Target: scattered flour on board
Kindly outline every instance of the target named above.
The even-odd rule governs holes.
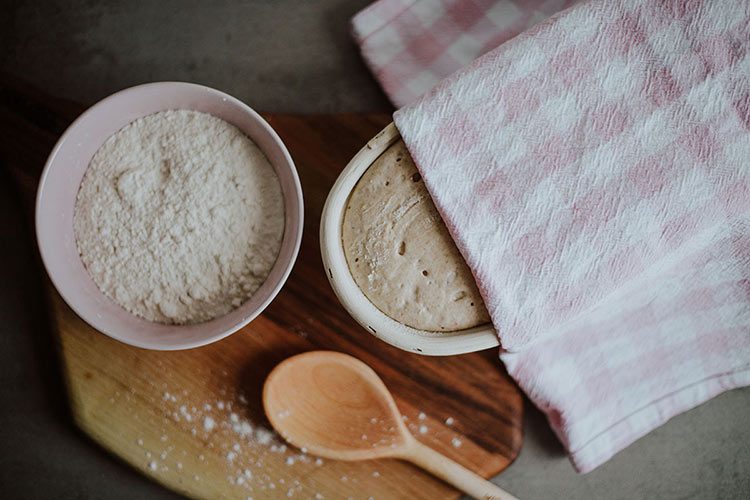
[[[161,451],[152,449],[159,459],[153,459],[151,451],[145,450],[147,468],[152,472],[169,471],[167,464],[175,466],[175,473],[191,477],[196,481],[204,481],[209,479],[205,465],[201,467],[203,475],[192,474],[190,462],[204,464],[213,462],[215,468],[220,463],[225,471],[228,483],[249,493],[256,493],[263,499],[269,490],[276,490],[276,485],[265,469],[267,460],[279,460],[289,466],[288,479],[277,478],[279,484],[290,483],[294,485],[285,492],[301,493],[305,487],[294,477],[303,477],[313,469],[324,464],[323,459],[310,457],[305,449],[299,450],[287,446],[275,432],[246,418],[248,400],[242,393],[229,395],[225,389],[220,389],[220,393],[229,399],[196,403],[186,391],[173,392],[162,398],[164,424],[171,421],[187,423],[197,422],[197,426],[191,429],[191,433],[205,441],[208,456],[198,452],[191,461],[188,452],[175,444]],[[168,434],[162,434],[160,438],[153,440],[163,446],[173,441]],[[137,438],[136,443],[142,447],[148,447],[143,438]],[[244,450],[252,450],[247,456]],[[160,432],[167,432],[165,427]]]
[[[167,471],[174,465],[173,472],[200,482],[214,480],[208,472],[219,466],[229,484],[259,498],[275,497],[289,495],[302,498],[324,498],[300,480],[325,463],[322,459],[309,456],[306,449],[297,449],[286,445],[278,434],[262,425],[247,418],[250,407],[247,396],[220,387],[221,400],[196,401],[185,391],[173,391],[161,399],[165,426],[171,420],[184,423],[193,422],[198,423],[193,430],[205,444],[204,453],[189,454],[187,450],[176,445],[180,440],[167,435],[164,427],[153,441],[166,449],[149,449],[143,438],[137,438],[136,444],[144,449],[147,468],[156,473]],[[433,421],[421,410],[410,423],[408,416],[404,419],[410,432],[450,438],[450,443],[455,449],[464,445],[459,436],[451,431],[447,435],[434,427],[429,428],[425,423]],[[267,468],[269,462],[285,464],[286,477],[271,477]],[[341,475],[339,481],[360,492],[362,488],[357,477]],[[373,429],[394,430],[386,421],[374,417],[368,420]],[[373,446],[382,446],[381,442],[362,435]],[[380,470],[371,470],[370,477],[377,478],[382,477]],[[448,416],[444,421],[449,425],[456,421]],[[202,472],[200,476],[194,473],[194,467],[199,467]],[[283,411],[284,416],[291,416],[291,412]],[[152,459],[152,450],[159,460]],[[274,473],[281,474],[277,468]]]
[[[185,110],[170,110],[139,118],[111,136],[94,155],[81,183],[74,212],[74,228],[78,249],[85,267],[102,292],[132,313],[152,321],[171,324],[198,323],[228,313],[250,297],[265,280],[278,255],[284,230],[284,208],[280,184],[274,170],[260,149],[236,127],[208,114]]]

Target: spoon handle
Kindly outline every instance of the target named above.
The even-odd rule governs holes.
[[[508,500],[519,500],[510,494],[466,468],[429,447],[415,440],[403,453],[401,457],[440,478],[465,493],[477,499]]]

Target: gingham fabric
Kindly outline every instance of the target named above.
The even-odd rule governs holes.
[[[575,0],[379,0],[355,16],[352,21],[352,30],[364,59],[390,99],[398,107],[403,106],[428,91],[440,80],[542,20],[572,4]]]
[[[579,471],[589,471],[666,420],[728,389],[750,384],[750,3],[746,0],[608,0],[581,2],[507,42],[445,80],[417,102],[396,112],[393,117],[451,234],[473,272],[500,338],[502,361],[523,390],[544,411]]]

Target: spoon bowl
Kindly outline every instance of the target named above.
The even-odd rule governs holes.
[[[381,380],[370,367],[353,357],[335,352],[311,352],[287,359],[276,367],[266,381],[263,395],[265,410],[270,422],[291,444],[322,457],[343,460],[361,460],[393,456],[395,452],[413,440],[401,419],[394,400]]]
[[[463,492],[478,498],[490,498],[513,500],[513,496],[464,467],[417,441],[408,431],[393,398],[380,378],[369,366],[354,357],[337,352],[317,351],[294,356],[279,364],[269,375],[264,385],[263,402],[266,414],[271,424],[288,442],[311,453],[325,458],[351,461],[391,457],[407,460],[441,478]]]

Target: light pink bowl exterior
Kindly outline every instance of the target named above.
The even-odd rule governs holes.
[[[132,87],[105,98],[82,114],[64,133],[50,155],[41,177],[36,200],[36,232],[41,255],[51,280],[65,301],[82,319],[101,332],[124,343],[143,348],[161,350],[177,350],[202,346],[224,338],[240,329],[260,314],[277,294],[290,273],[299,251],[303,225],[303,206],[302,191],[295,166],[286,148],[274,130],[252,109],[240,101],[219,91],[200,85],[178,82],[159,82]],[[105,140],[121,128],[140,117],[168,109],[189,109],[209,113],[235,125],[252,139],[266,155],[278,175],[285,203],[285,230],[279,256],[266,281],[254,295],[237,309],[223,316],[201,324],[178,326],[153,323],[131,314],[101,293],[80,261],[73,230],[73,211],[80,183],[91,158]]]

